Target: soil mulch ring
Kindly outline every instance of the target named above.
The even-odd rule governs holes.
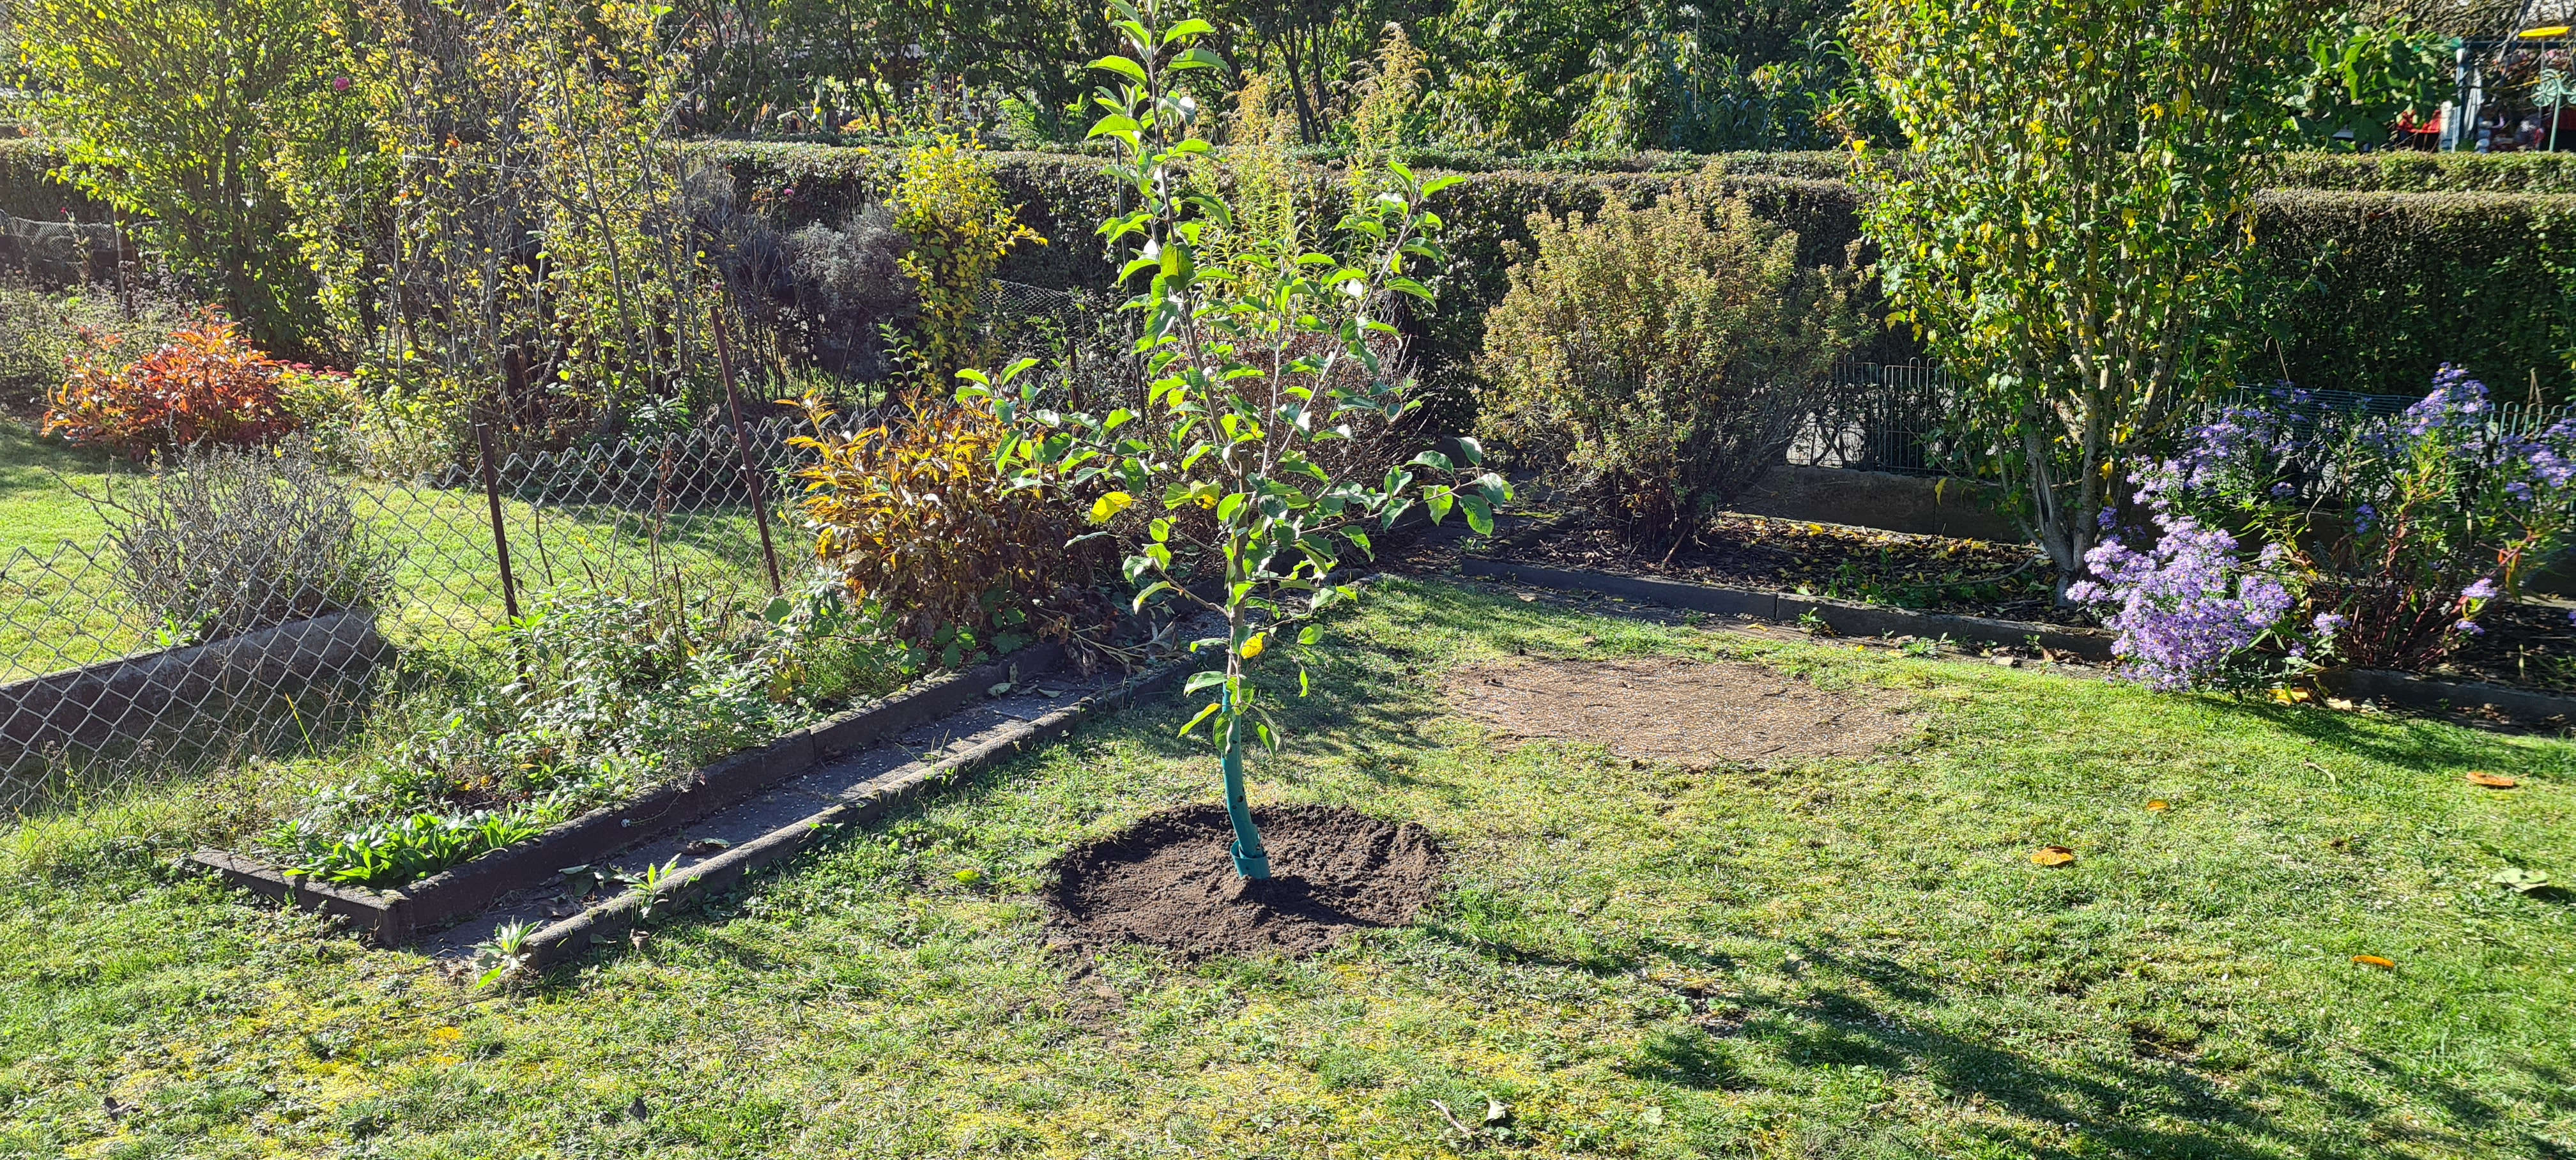
[[[1433,835],[1419,824],[1389,822],[1339,807],[1305,806],[1254,810],[1274,876],[1262,883],[1248,883],[1235,874],[1230,855],[1232,828],[1222,805],[1202,804],[1151,814],[1118,833],[1077,845],[1056,861],[1056,884],[1042,894],[1052,926],[1069,940],[1093,947],[1130,941],[1163,947],[1190,961],[1221,955],[1298,957],[1322,951],[1356,929],[1401,926],[1434,897],[1446,861]]]
[[[1815,758],[1865,756],[1914,733],[1918,727],[1903,711],[1905,697],[1885,690],[1830,691],[1759,665],[1648,658],[1623,660],[1526,662],[1463,669],[1451,675],[1448,690],[1453,705],[1503,734],[1521,738],[1548,737],[1598,744],[1623,757],[1701,767],[1720,762],[1757,764]]]

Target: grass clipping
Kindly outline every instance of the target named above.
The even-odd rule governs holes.
[[[1915,732],[1901,695],[1881,690],[1826,690],[1759,665],[1647,658],[1609,661],[1538,661],[1473,667],[1454,672],[1447,688],[1452,705],[1511,739],[1553,738],[1600,745],[1621,757],[1701,768],[1718,763],[1760,764],[1868,755]]]

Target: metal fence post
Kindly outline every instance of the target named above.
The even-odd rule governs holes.
[[[520,616],[498,483],[493,442],[489,419],[475,423],[479,447],[481,474],[487,499],[506,612],[511,621],[516,621]]]
[[[724,310],[720,308],[714,315],[714,336],[717,349],[720,375],[730,411],[732,425],[740,453],[743,477],[754,511],[771,589],[775,596],[783,591],[781,572],[771,535],[766,508],[765,492],[743,421],[730,350],[729,334]]]

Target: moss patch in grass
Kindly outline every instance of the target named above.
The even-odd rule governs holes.
[[[1221,959],[1185,967],[1154,951],[1052,948],[1035,895],[1051,858],[1155,811],[1214,797],[1213,759],[1172,734],[1184,714],[1170,704],[1127,713],[816,851],[703,911],[662,921],[640,948],[567,965],[522,988],[471,994],[414,955],[376,950],[161,867],[167,852],[256,817],[256,783],[206,784],[19,829],[0,844],[0,1154],[203,1157],[369,1149],[385,1155],[1444,1156],[1465,1146],[1431,1101],[1483,1133],[1488,1098],[1505,1106],[1513,1156],[2559,1156],[2576,1147],[2567,1011],[2576,1005],[2576,919],[2568,904],[2491,885],[2508,864],[2576,878],[2576,745],[2418,721],[2160,694],[2056,674],[1859,653],[1573,613],[1440,584],[1395,582],[1333,631],[1356,647],[1325,663],[1284,752],[1254,764],[1257,801],[1339,805],[1431,827],[1449,854],[1447,889],[1413,926],[1363,933],[1312,961]],[[1918,728],[1885,755],[1693,771],[1560,741],[1501,746],[1442,697],[1449,671],[1521,656],[1733,660],[1903,697]],[[2468,770],[2511,770],[2521,789],[2479,790]],[[2043,845],[2075,850],[2069,866],[2033,866]]]

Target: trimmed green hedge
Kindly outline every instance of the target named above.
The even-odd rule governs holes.
[[[60,162],[60,152],[50,139],[21,137],[0,139],[0,210],[15,216],[56,222],[74,217],[88,221],[108,220],[113,214],[75,188],[53,179],[49,174]]]
[[[2265,262],[2288,283],[2276,305],[2277,360],[2303,386],[2393,394],[2421,392],[2442,362],[2465,364],[2500,389],[2526,389],[2535,376],[2552,400],[2576,396],[2576,197],[2499,194],[2393,194],[2278,190],[2264,196],[2257,226]],[[1448,410],[1467,407],[1476,383],[1467,369],[1482,340],[1483,315],[1507,289],[1507,244],[1527,241],[1531,212],[1591,211],[1614,194],[1640,204],[1672,186],[1677,173],[1476,172],[1440,197],[1451,259],[1436,312],[1416,321],[1417,352]],[[1006,262],[1002,277],[1056,287],[1104,285],[1112,272],[1089,231],[1110,208],[1113,189],[1094,159],[1053,153],[996,153],[1004,189],[1051,244],[1021,251]],[[744,189],[763,189],[789,225],[840,214],[865,201],[890,170],[888,153],[806,145],[731,143],[699,149],[729,166]],[[1713,160],[1763,214],[1800,232],[1803,262],[1835,262],[1858,236],[1853,192],[1845,183],[1763,173],[1820,169],[1839,154],[1736,155]],[[1890,332],[1862,357],[1893,362],[1920,355],[1907,336]],[[2476,172],[2478,161],[2530,165],[2508,154],[2473,159],[2454,168]],[[2412,163],[2419,155],[2383,155]]]
[[[2275,331],[2293,381],[2304,387],[2387,393],[2421,393],[2443,361],[2464,365],[2502,394],[2522,398],[2536,381],[2545,397],[2562,403],[2576,398],[2576,196],[2457,193],[2365,193],[2326,191],[2275,191],[2262,198],[2256,229],[2267,265],[2291,286],[2276,305]]]
[[[2576,194],[2576,153],[2438,153],[2399,151],[2367,154],[2303,153],[2287,157],[2279,184],[2282,188],[2345,191]]]

